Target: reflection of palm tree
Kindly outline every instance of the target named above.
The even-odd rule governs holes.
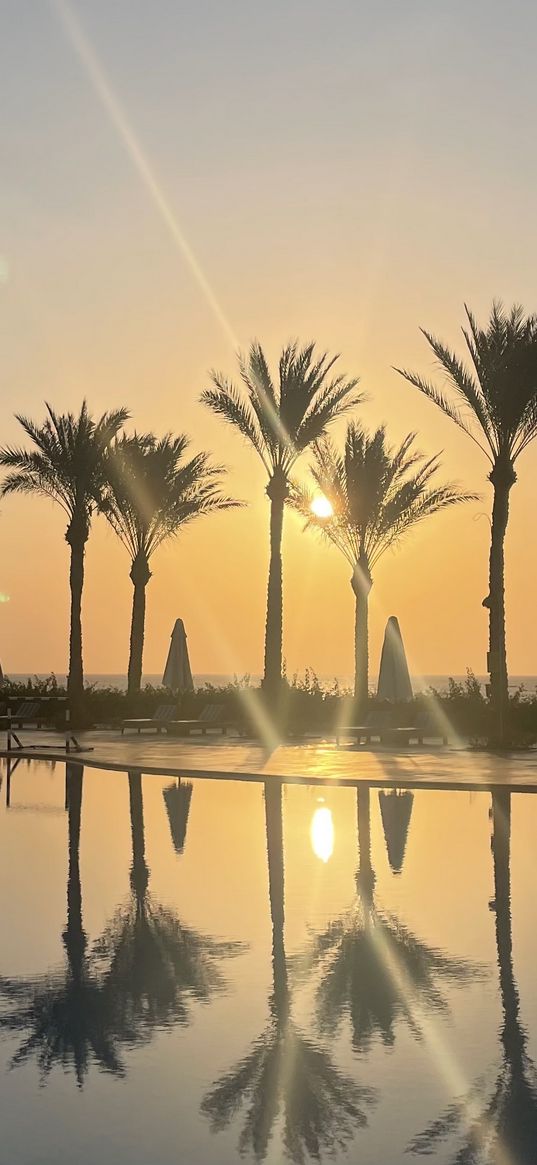
[[[357,786],[357,812],[359,855],[359,866],[356,877],[358,900],[349,912],[332,922],[325,932],[315,937],[308,952],[296,962],[298,976],[317,965],[321,972],[317,993],[318,1022],[322,1033],[334,1037],[345,1016],[350,1015],[354,1050],[362,1050],[368,1046],[374,1034],[379,1033],[384,1044],[391,1045],[395,1038],[394,1026],[397,1020],[405,1020],[414,1029],[419,1027],[420,1016],[424,1009],[445,1010],[446,1004],[438,982],[465,982],[475,975],[477,968],[464,961],[451,958],[417,938],[396,917],[378,909],[374,902],[375,876],[371,861],[370,812],[370,792],[368,786],[362,783]]]
[[[492,844],[495,897],[494,901],[497,954],[503,1020],[500,1033],[501,1061],[488,1102],[482,1103],[483,1081],[478,1083],[464,1100],[454,1102],[440,1117],[415,1139],[410,1148],[414,1153],[430,1154],[463,1122],[466,1128],[463,1144],[455,1158],[456,1164],[475,1165],[482,1160],[483,1147],[487,1145],[489,1161],[495,1165],[535,1165],[537,1139],[537,1071],[527,1052],[527,1036],[520,1019],[520,1001],[513,970],[510,880],[510,846],[511,794],[509,788],[492,792]]]
[[[67,897],[67,924],[63,934],[67,963],[66,970],[34,979],[0,979],[0,993],[11,1006],[0,1017],[0,1031],[23,1032],[25,1039],[12,1059],[12,1066],[24,1063],[35,1056],[43,1076],[47,1075],[56,1063],[73,1070],[78,1084],[82,1085],[92,1060],[102,1069],[120,1075],[123,1071],[117,1048],[118,1036],[112,1000],[92,974],[86,954],[87,939],[83,927],[79,855],[83,775],[83,767],[67,764],[67,793],[69,860]]]
[[[148,893],[149,870],[146,864],[141,773],[134,771],[129,773],[129,785],[132,843],[131,898],[126,908],[120,909],[100,941],[97,952],[109,965],[106,983],[122,1013],[122,1024],[132,1029],[137,1038],[144,1038],[157,1025],[173,1022],[186,1023],[190,1020],[189,1003],[193,998],[206,1003],[213,994],[224,989],[225,982],[218,965],[220,959],[237,953],[240,944],[215,940],[183,925],[172,910],[157,903]]]
[[[248,1054],[212,1088],[204,1100],[202,1109],[209,1118],[215,1131],[225,1128],[239,1109],[246,1105],[246,1114],[239,1144],[240,1152],[251,1151],[259,1162],[265,1158],[278,1115],[283,1112],[283,1139],[286,1154],[299,1165],[309,1156],[319,1160],[322,1151],[331,1152],[348,1144],[356,1128],[366,1125],[365,1107],[373,1101],[371,1089],[358,1086],[335,1067],[327,1053],[303,1035],[291,1018],[291,1004],[284,939],[284,874],[282,808],[282,785],[274,779],[265,783],[265,802],[269,892],[272,926],[272,953],[273,987],[269,1002],[269,1021],[264,1031],[254,1042]]]

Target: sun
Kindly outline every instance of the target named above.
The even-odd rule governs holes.
[[[331,503],[327,497],[319,493],[311,502],[311,510],[316,517],[323,519],[329,519],[333,514],[333,508]]]

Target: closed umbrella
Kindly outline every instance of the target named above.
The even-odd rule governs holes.
[[[193,691],[194,688],[188,653],[186,633],[182,619],[177,619],[172,633],[170,647],[163,677],[163,685],[175,692]]]
[[[404,647],[397,617],[391,616],[388,620],[386,627],[381,657],[377,694],[378,698],[393,702],[407,701],[413,699],[413,694]]]

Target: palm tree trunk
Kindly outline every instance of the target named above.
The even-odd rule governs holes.
[[[129,664],[128,665],[128,696],[136,695],[140,692],[142,675],[146,604],[145,585],[139,584],[134,586],[131,623]]]
[[[63,936],[71,973],[74,979],[79,979],[82,971],[82,965],[86,944],[86,939],[82,922],[82,907],[79,853],[80,849],[81,815],[84,766],[69,764],[66,767],[66,797],[68,812],[68,852],[67,923]]]
[[[270,556],[265,637],[264,675],[263,684],[273,702],[277,698],[281,686],[282,674],[283,589],[282,576],[282,556],[281,551],[284,509],[288,488],[285,478],[275,474],[270,481],[266,491],[271,501],[270,522]]]
[[[364,908],[364,913],[367,918],[372,906],[373,894],[375,882],[375,875],[371,860],[371,831],[370,808],[370,786],[361,781],[356,789],[357,828],[359,859],[359,864],[356,876],[356,883]]]
[[[269,883],[269,894],[272,929],[273,1001],[274,1010],[279,1023],[285,1023],[289,1014],[289,993],[284,938],[284,853],[283,846],[282,783],[276,778],[266,780],[264,790],[267,856]]]
[[[372,582],[367,563],[363,560],[355,565],[351,583],[355,597],[355,662],[354,693],[357,717],[363,717],[367,709],[368,695],[368,603]]]
[[[525,1040],[520,1024],[519,1007],[519,997],[513,970],[510,865],[511,796],[509,788],[492,792],[492,819],[493,823],[492,846],[494,873],[496,943],[503,1016],[502,1042],[507,1060],[515,1076],[523,1072],[523,1060]]]
[[[493,722],[492,729],[492,740],[501,745],[507,741],[508,695],[508,679],[506,649],[505,618],[504,557],[504,546],[509,514],[509,498],[510,490],[516,478],[511,465],[505,466],[497,462],[490,476],[494,489],[491,541],[489,565],[489,595],[484,604],[489,607],[489,653],[488,662],[490,678],[490,693]]]
[[[149,871],[145,858],[145,837],[143,808],[142,775],[138,770],[128,771],[132,850],[131,883],[139,904],[143,899],[146,893],[149,877]]]
[[[140,692],[142,676],[144,639],[145,633],[146,587],[151,577],[151,574],[146,556],[141,551],[133,561],[130,573],[130,577],[133,584],[133,597],[130,638],[130,649],[128,671],[128,696],[136,695]]]
[[[81,611],[84,580],[84,563],[85,541],[77,538],[70,542],[71,555],[70,566],[70,635],[69,668],[67,686],[71,713],[75,718],[79,716],[82,709],[84,690]]]

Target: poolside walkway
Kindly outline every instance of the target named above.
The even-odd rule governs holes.
[[[360,780],[380,786],[475,789],[506,785],[515,790],[537,789],[537,750],[499,755],[459,748],[424,746],[396,750],[385,747],[343,746],[337,749],[333,743],[318,740],[279,747],[269,754],[257,743],[235,738],[208,737],[183,740],[155,734],[125,735],[109,730],[93,730],[76,734],[86,751],[70,755],[69,760],[98,768],[122,770],[132,769],[169,776],[197,776],[215,779],[263,780],[270,776],[303,783],[355,783]],[[19,733],[24,749],[11,755],[34,759],[65,760],[65,751],[60,748],[61,736],[45,731],[24,729]],[[0,756],[6,756],[5,739],[0,741]]]

